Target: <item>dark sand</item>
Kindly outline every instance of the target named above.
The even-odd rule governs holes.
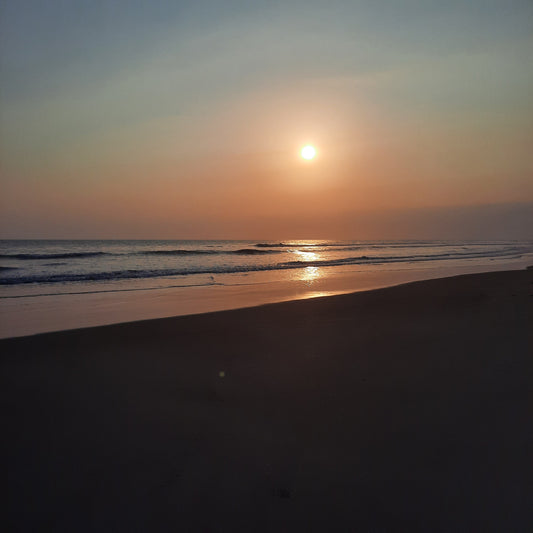
[[[471,275],[422,282],[368,292],[194,316],[155,320],[0,341],[2,428],[3,531],[202,531],[289,531],[519,532],[533,530],[533,449],[532,404],[533,352],[531,343],[533,270]]]

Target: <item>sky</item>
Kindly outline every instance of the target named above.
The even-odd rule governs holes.
[[[366,0],[294,1],[46,0],[4,0],[0,5],[0,238],[170,238],[183,239],[330,238],[335,239],[424,238],[533,238],[533,2],[529,0]],[[302,160],[298,151],[308,143],[318,150],[313,161]]]

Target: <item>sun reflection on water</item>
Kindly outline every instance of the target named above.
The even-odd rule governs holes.
[[[315,261],[319,259],[320,259],[320,255],[314,252],[309,251],[295,250],[292,252],[296,254],[299,256],[298,259],[299,260],[307,262]]]
[[[311,285],[315,281],[320,278],[321,278],[322,274],[321,270],[318,267],[309,266],[304,268],[300,279],[306,283],[306,284]]]

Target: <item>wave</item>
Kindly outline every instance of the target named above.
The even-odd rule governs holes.
[[[0,279],[0,285],[30,284],[33,283],[57,283],[86,281],[109,281],[125,279],[132,279],[161,277],[169,275],[175,275],[186,274],[189,272],[174,270],[117,270],[115,271],[84,273],[69,273],[42,275],[31,275],[19,277]]]
[[[115,281],[119,280],[149,278],[198,274],[215,274],[245,271],[247,269],[239,269],[238,267],[234,270],[222,267],[213,269],[164,269],[142,270],[121,270],[102,272],[80,273],[68,273],[44,275],[31,275],[18,277],[4,278],[0,278],[0,285],[32,284],[33,283],[59,283],[89,281]]]
[[[341,250],[352,248],[357,249],[364,247],[370,246],[364,243],[357,243],[351,242],[347,243],[339,242],[317,242],[313,243],[309,242],[289,242],[285,243],[281,242],[282,243],[258,243],[254,244],[255,247],[262,248],[314,248],[318,249],[325,248],[338,248]]]
[[[198,249],[194,250],[176,249],[174,250],[152,250],[137,252],[136,255],[146,255],[169,256],[175,256],[198,255],[214,255],[222,253],[214,250],[200,250]]]
[[[323,267],[349,265],[371,265],[387,263],[399,263],[456,259],[490,258],[520,255],[523,250],[519,248],[510,248],[505,250],[486,252],[466,252],[423,255],[390,256],[386,257],[361,255],[353,257],[310,261],[293,261],[281,263],[250,265],[207,265],[203,267],[186,267],[174,269],[136,269],[83,273],[41,274],[0,278],[0,285],[10,285],[40,283],[57,283],[90,281],[114,281],[132,279],[181,276],[200,274],[226,274],[282,270],[310,267]],[[249,249],[242,249],[241,253],[249,253]]]
[[[191,250],[179,249],[174,250],[153,250],[138,252],[138,254],[143,255],[172,256],[208,255],[226,255],[230,254],[245,255],[259,255],[266,254],[281,253],[281,250],[263,250],[249,249],[227,250],[209,250],[195,249]]]
[[[516,248],[503,251],[481,252],[450,253],[438,254],[397,256],[363,256],[334,259],[328,260],[304,261],[301,260],[288,262],[283,264],[283,268],[300,268],[309,266],[316,267],[339,266],[353,264],[372,264],[418,262],[437,261],[443,260],[458,259],[456,260],[483,258],[491,258],[522,255],[523,250]]]
[[[367,249],[371,250],[375,249],[416,248],[459,248],[468,249],[472,247],[502,246],[501,242],[466,242],[461,241],[457,242],[435,241],[394,241],[390,242],[386,241],[379,242],[373,241],[331,242],[292,242],[271,243],[257,243],[253,246],[260,248],[311,248],[317,251],[322,249],[330,251],[353,251],[363,249]]]
[[[266,271],[290,268],[295,268],[282,264],[276,264],[272,265],[259,265],[249,266],[243,265],[230,267],[226,266],[199,268],[136,270],[120,270],[103,272],[81,273],[69,273],[42,275],[42,274],[22,276],[18,277],[0,278],[0,285],[16,285],[21,284],[44,283],[86,282],[97,281],[115,281],[131,279],[146,279],[160,277],[165,277],[182,276],[200,274],[226,274],[252,272]]]
[[[54,259],[78,258],[83,257],[95,257],[97,256],[108,255],[104,252],[71,252],[69,253],[43,254],[29,254],[25,253],[17,254],[0,254],[0,258],[27,260]]]
[[[254,244],[255,247],[262,248],[292,248],[296,247],[311,248],[323,248],[337,246],[337,247],[348,246],[353,245],[353,243],[348,244],[340,243],[317,243],[295,242],[291,242],[285,243],[282,242],[278,243],[258,243]]]
[[[127,253],[95,252],[78,252],[46,254],[33,253],[5,254],[0,254],[0,258],[24,260],[43,260],[64,259],[89,258],[107,256],[121,256],[125,257],[133,255],[152,256],[187,256],[210,255],[226,255],[230,254],[245,255],[256,255],[282,253],[282,250],[261,250],[249,248],[234,250],[212,250],[198,249],[150,250]],[[47,266],[54,265],[58,265],[62,263],[52,263]]]
[[[10,267],[0,266],[0,271],[16,270],[19,268],[15,267]]]
[[[240,249],[238,250],[233,251],[230,253],[241,255],[260,255],[278,253],[282,253],[282,251],[278,250],[267,250],[245,249]]]

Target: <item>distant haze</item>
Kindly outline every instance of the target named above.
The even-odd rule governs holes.
[[[5,0],[0,6],[0,139],[1,145],[0,238],[350,238],[357,239],[418,238],[533,239],[533,5],[530,0],[414,1],[383,2],[351,0],[275,2],[238,1],[115,1]],[[305,162],[298,153],[306,143],[317,147],[316,159]]]

